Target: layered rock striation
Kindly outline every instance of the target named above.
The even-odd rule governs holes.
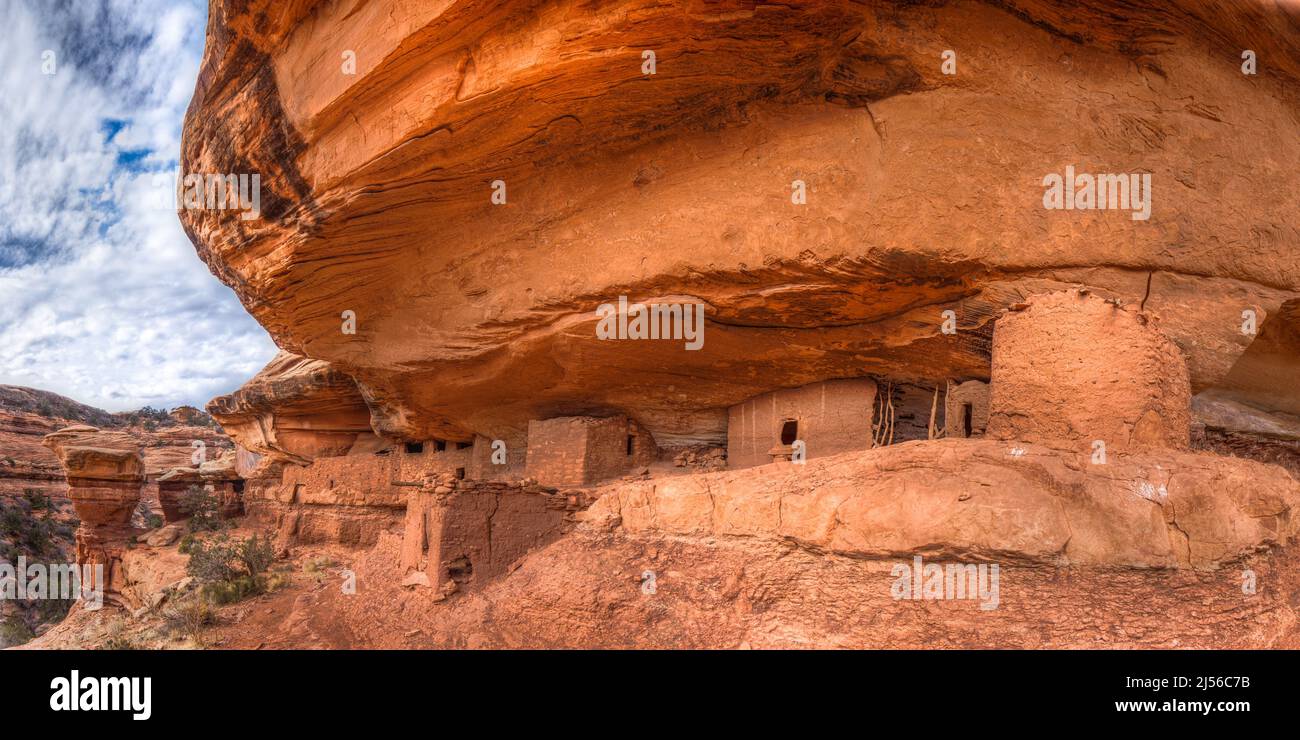
[[[1134,644],[1156,644],[1144,598],[1187,586],[1243,630],[1230,645],[1295,644],[1294,613],[1281,592],[1251,601],[1236,570],[1269,573],[1282,590],[1298,501],[1296,368],[1300,367],[1300,213],[1283,194],[1300,190],[1300,47],[1292,11],[1279,5],[1057,3],[609,3],[598,10],[578,3],[212,2],[203,68],[185,125],[182,164],[187,173],[259,173],[260,211],[186,207],[180,217],[199,254],[285,350],[243,388],[208,405],[239,446],[235,467],[259,480],[247,497],[251,515],[276,527],[284,543],[340,543],[367,548],[377,591],[340,609],[383,622],[390,607],[446,601],[427,619],[446,645],[470,628],[483,645],[874,645],[870,625],[820,615],[868,607],[897,621],[892,644],[925,645],[925,619],[853,579],[917,557],[1001,564],[1024,575],[1009,612],[987,622],[944,611],[969,644],[1092,645],[1134,624]],[[699,582],[662,610],[629,604],[663,548]],[[1093,616],[1057,578],[1120,579],[1125,586]],[[668,463],[697,450],[720,462],[726,446],[727,468],[703,474]],[[1078,633],[1041,628],[1059,596]],[[681,622],[639,638],[627,620],[655,619]],[[588,615],[592,626],[561,634],[556,613]],[[1212,640],[1193,626],[1183,632],[1194,645]],[[828,593],[806,594],[804,571]]]
[[[1078,283],[1159,315],[1169,337],[1187,356],[1193,393],[1225,384],[1255,388],[1230,372],[1253,338],[1240,332],[1242,311],[1253,310],[1264,335],[1292,335],[1300,272],[1297,212],[1282,194],[1297,191],[1297,44],[1289,11],[1277,5],[1183,2],[1118,7],[1049,2],[912,4],[815,2],[660,5],[623,1],[598,12],[570,3],[320,3],[213,2],[203,69],[185,128],[183,167],[193,173],[259,172],[265,192],[258,220],[233,211],[185,209],[181,216],[202,257],[285,349],[330,364],[358,382],[376,432],[402,438],[505,438],[535,418],[593,413],[631,414],[661,442],[723,442],[727,407],[773,389],[866,374],[925,380],[988,379],[990,320],[1027,294]],[[677,341],[597,341],[595,308],[624,294],[633,300],[699,301],[708,314],[704,348],[685,353]],[[1070,166],[1081,172],[1151,174],[1151,218],[1133,221],[1128,210],[1045,210],[1043,179]],[[1258,74],[1242,74],[1242,50],[1258,55]],[[945,309],[955,312],[958,333],[941,332]],[[944,51],[955,53],[955,74],[944,74]],[[355,334],[342,331],[344,311],[355,315]]]

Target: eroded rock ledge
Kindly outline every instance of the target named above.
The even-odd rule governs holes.
[[[943,440],[907,443],[796,464],[614,485],[597,493],[599,499],[581,517],[592,529],[704,537],[750,537],[788,541],[814,551],[852,557],[898,560],[918,555],[944,560],[1035,564],[1209,569],[1288,542],[1295,533],[1300,487],[1285,471],[1273,465],[1178,451],[1111,458],[1106,465],[1092,465],[1087,454],[1069,456],[1043,447],[986,440]]]

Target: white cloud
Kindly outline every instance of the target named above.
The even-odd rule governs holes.
[[[197,75],[205,27],[205,9],[199,1],[149,0],[52,3],[41,0],[0,0],[5,63],[0,66],[0,382],[48,389],[111,410],[203,403],[214,395],[231,391],[268,361],[276,350],[268,337],[198,259],[174,212],[156,208],[155,176],[172,172],[178,159],[182,119]],[[42,51],[54,50],[58,67],[54,75],[42,74]]]

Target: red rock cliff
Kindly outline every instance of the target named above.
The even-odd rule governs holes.
[[[772,389],[865,374],[927,380],[988,377],[990,319],[1026,294],[1077,283],[1160,315],[1166,334],[1187,356],[1192,391],[1248,392],[1268,409],[1300,412],[1295,386],[1264,391],[1231,372],[1252,340],[1240,331],[1242,310],[1254,310],[1265,335],[1292,336],[1300,282],[1300,214],[1285,194],[1300,191],[1297,87],[1300,53],[1293,9],[1271,3],[944,2],[921,4],[824,2],[764,3],[528,2],[214,2],[201,76],[185,126],[183,168],[192,173],[261,173],[261,217],[249,220],[232,211],[184,210],[181,217],[201,256],[287,350],[328,363],[357,381],[377,432],[412,439],[520,434],[529,419],[591,411],[631,414],[660,441],[724,441],[727,407]],[[619,297],[702,301],[709,317],[703,350],[685,353],[675,342],[597,342],[595,308]],[[1044,177],[1071,166],[1087,172],[1150,173],[1154,191],[1149,221],[1112,211],[1055,211],[1042,208]],[[1281,341],[1267,349],[1294,364],[1296,343]],[[959,333],[941,334],[943,310],[955,311]],[[1241,73],[1246,48],[1258,55],[1258,75]],[[943,73],[944,50],[955,51],[955,74]],[[342,332],[345,310],[355,313],[356,334]],[[791,202],[795,180],[803,182],[807,202]]]

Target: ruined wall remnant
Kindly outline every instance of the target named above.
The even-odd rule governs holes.
[[[320,458],[308,466],[286,465],[279,479],[250,482],[245,494],[247,512],[253,526],[274,529],[279,545],[325,543],[353,546],[368,546],[374,543],[381,532],[401,522],[409,489],[396,484],[401,482],[401,459],[395,455],[365,454]]]
[[[803,440],[808,458],[824,456],[855,449],[868,449],[871,445],[871,427],[877,384],[868,377],[827,381],[768,393],[729,408],[727,453],[728,467],[735,469],[770,463],[779,450],[788,456],[792,440]]]
[[[527,476],[547,486],[573,485],[578,486],[626,474],[635,468],[647,465],[655,459],[657,450],[654,440],[639,424],[623,415],[605,418],[585,417],[561,417],[528,423]]]
[[[987,435],[997,439],[1014,439],[1087,451],[1095,440],[1103,441],[1109,451],[1146,447],[1185,449],[1189,446],[1190,392],[1187,367],[1182,353],[1137,306],[1123,306],[1081,291],[1061,291],[1032,297],[1023,310],[1009,312],[995,325],[992,355],[990,411]]]
[[[423,485],[412,494],[406,511],[400,564],[409,585],[427,585],[443,593],[468,585],[481,585],[505,573],[508,566],[529,551],[555,540],[566,527],[566,511],[573,508],[569,498],[548,488],[530,483],[467,481],[443,474],[426,477]]]
[[[988,384],[980,381],[973,380],[948,387],[944,408],[944,432],[946,437],[964,438],[983,435],[988,422],[990,389]]]

